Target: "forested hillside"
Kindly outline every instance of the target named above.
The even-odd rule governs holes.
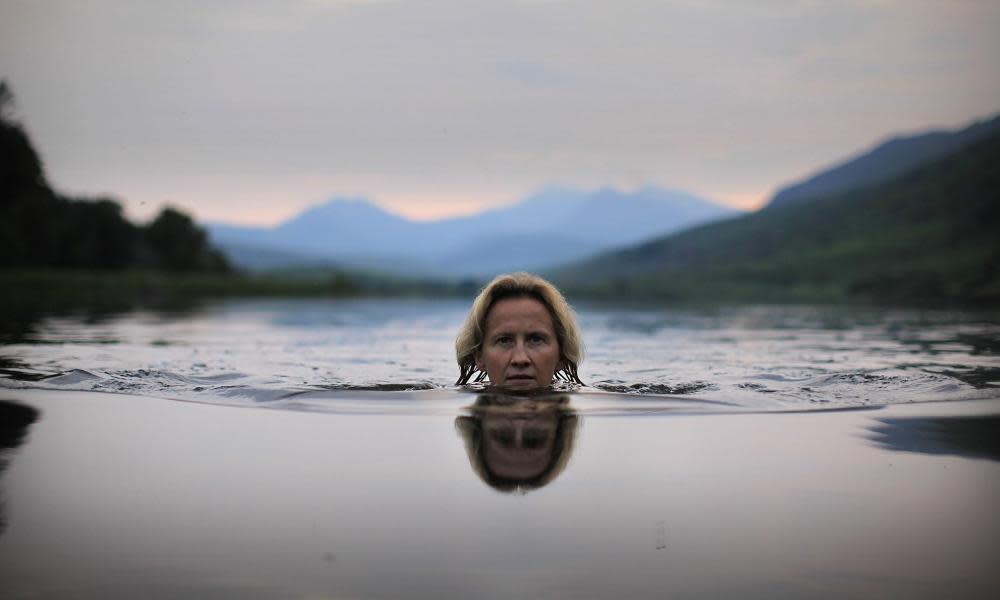
[[[995,134],[938,161],[924,165],[884,183],[783,206],[775,206],[748,216],[696,228],[555,272],[552,276],[575,293],[618,297],[643,296],[677,300],[837,301],[854,300],[893,302],[1000,302],[1000,135]]]
[[[919,166],[945,157],[970,144],[1000,133],[1000,115],[991,119],[979,121],[965,128],[954,131],[932,131],[915,135],[897,136],[858,156],[826,169],[799,183],[785,187],[775,194],[767,207],[777,207],[821,197],[887,181],[901,175]]]

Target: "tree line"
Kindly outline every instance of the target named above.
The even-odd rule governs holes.
[[[135,224],[124,217],[120,203],[109,197],[84,198],[67,196],[54,190],[47,181],[42,162],[23,126],[14,118],[14,96],[6,82],[0,80],[0,268],[149,269],[171,271],[229,272],[231,268],[224,255],[210,244],[206,232],[187,215],[173,208],[165,208],[148,224]]]

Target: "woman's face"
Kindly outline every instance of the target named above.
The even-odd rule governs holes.
[[[542,303],[532,298],[507,298],[494,303],[487,317],[483,342],[477,357],[477,367],[486,372],[492,385],[513,390],[525,390],[546,387],[550,385],[560,362],[560,350],[550,314]]]
[[[506,409],[487,411],[482,418],[483,442],[483,460],[489,471],[503,478],[518,480],[527,480],[541,475],[552,462],[560,414],[554,407],[527,399]]]

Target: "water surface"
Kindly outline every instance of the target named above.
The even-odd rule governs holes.
[[[995,440],[1000,401],[927,403],[831,411],[601,416],[576,410],[577,395],[547,407],[479,403],[452,414],[339,414],[229,407],[114,394],[37,390],[0,390],[0,395],[39,413],[6,470],[0,464],[0,586],[10,598],[637,598],[936,598],[993,599],[998,585],[1000,468],[995,442],[983,448],[983,430]]]
[[[542,396],[504,396],[483,388],[456,388],[452,341],[468,306],[459,300],[226,301],[166,310],[37,312],[3,326],[0,350],[0,593],[16,598],[313,598],[336,597],[393,598],[992,598],[999,584],[1000,520],[994,507],[1000,494],[1000,328],[994,314],[984,312],[797,306],[687,308],[583,305],[577,308],[589,351],[580,372],[588,385]]]
[[[356,403],[398,400],[456,398],[453,340],[468,308],[467,301],[416,299],[219,301],[173,311],[137,310],[106,314],[74,312],[38,316],[0,344],[0,385],[121,392],[221,404],[259,405],[314,410],[364,410]],[[579,390],[602,410],[606,400],[635,402],[638,395],[651,403],[664,396],[690,401],[691,408],[764,411],[851,407],[900,403],[997,397],[1000,392],[1000,319],[992,312],[809,306],[743,306],[691,308],[583,304],[577,307],[588,353],[580,370],[587,387]],[[431,408],[431,402],[411,406]]]

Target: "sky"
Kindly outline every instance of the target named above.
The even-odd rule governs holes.
[[[963,126],[1000,112],[1000,3],[995,0],[939,0],[569,1],[220,0],[216,1],[0,0],[0,75],[16,93],[16,112],[43,158],[51,185],[65,194],[116,197],[133,219],[147,219],[169,203],[203,220],[259,225],[273,225],[334,196],[364,196],[395,213],[421,220],[464,214],[517,201],[545,186],[633,189],[647,184],[685,191],[738,208],[757,209],[780,187],[897,134]]]

